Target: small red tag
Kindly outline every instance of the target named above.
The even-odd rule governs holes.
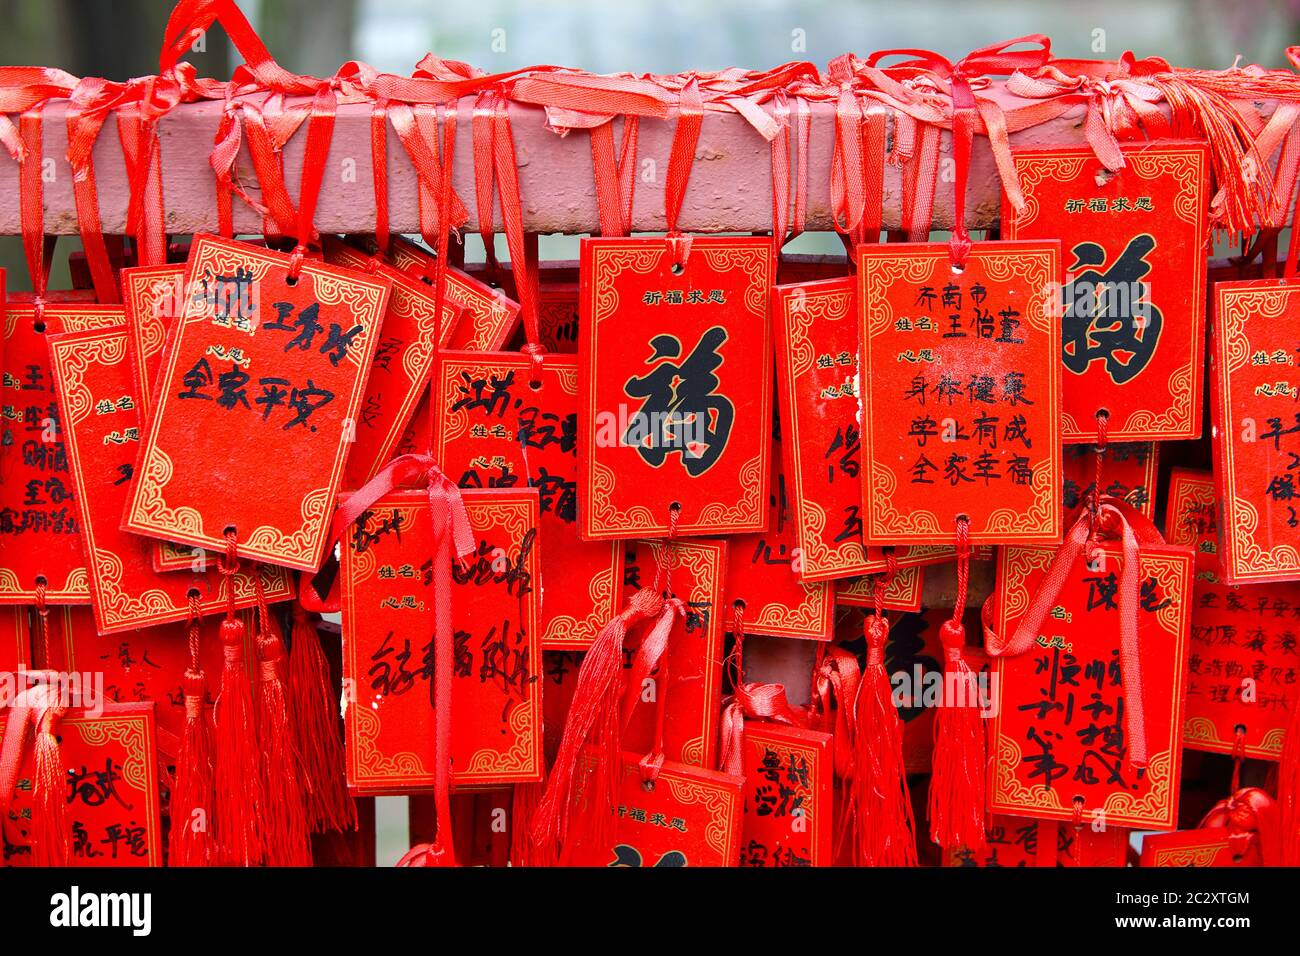
[[[1102,469],[1102,494],[1124,500],[1147,517],[1153,517],[1160,445],[1154,441],[1107,444]],[[1081,504],[1089,500],[1096,485],[1096,458],[1095,445],[1065,445],[1063,452],[1064,483],[1063,502],[1066,513],[1070,513]]]
[[[58,722],[59,754],[66,771],[61,785],[67,795],[66,819],[69,829],[70,865],[92,867],[162,866],[158,768],[153,704],[105,704],[101,713],[93,716],[80,708],[69,709]],[[18,783],[9,814],[16,825],[6,827],[5,865],[30,866],[30,843],[26,842],[31,822],[35,758],[29,745],[18,773]],[[0,712],[0,734],[11,715]]]
[[[755,867],[811,867],[832,865],[833,737],[829,734],[767,722],[746,720],[743,733],[744,805],[740,865]]]
[[[43,327],[37,327],[34,307],[9,305],[4,319],[3,376],[3,420],[0,431],[0,533],[5,541],[0,553],[0,604],[34,604],[38,581],[46,584],[45,600],[51,604],[90,602],[89,577],[85,564],[73,480],[68,464],[61,410],[56,399],[45,334],[121,325],[121,308],[90,306],[46,306]]]
[[[343,672],[348,785],[358,792],[371,794],[416,792],[433,789],[436,764],[433,685],[435,586],[430,555],[434,554],[434,537],[426,491],[396,491],[381,498],[351,526],[342,547]],[[536,545],[538,508],[536,492],[526,489],[461,492],[478,547],[466,571],[453,568],[452,605],[456,666],[452,692],[451,779],[456,786],[540,781],[541,777],[542,703],[536,621],[540,559]]]
[[[116,704],[153,702],[160,743],[168,743],[174,750],[164,755],[174,761],[186,719],[183,680],[190,663],[188,644],[189,627],[187,623],[174,623],[132,631],[100,635],[96,630],[89,609],[67,608],[85,615],[75,624],[65,617],[59,628],[60,670],[77,673],[96,672],[103,674],[105,699]],[[223,659],[219,629],[222,616],[211,616],[201,621],[200,662],[207,680],[207,705],[212,705],[218,692]],[[249,626],[246,630],[246,657],[251,680],[256,659],[253,628]]]
[[[863,500],[867,503],[863,535],[869,544],[952,544],[958,515],[967,515],[972,544],[1050,542],[1061,538],[1061,484],[1059,320],[1054,304],[1060,276],[1059,246],[1056,242],[975,243],[962,272],[954,273],[946,244],[890,244],[857,248],[863,379],[872,384],[863,415]]]
[[[1212,358],[1214,437],[1214,471],[1224,512],[1221,524],[1221,569],[1226,583],[1239,584],[1300,579],[1300,395],[1300,287],[1292,280],[1218,283],[1217,305]]]
[[[538,490],[541,512],[539,535],[547,559],[541,578],[540,644],[545,649],[580,649],[589,646],[602,626],[620,611],[621,542],[583,541],[578,534],[577,453],[578,364],[576,356],[545,355],[539,369],[521,353],[442,352],[432,388],[438,424],[434,456],[446,473],[463,488],[533,487]]]
[[[737,865],[742,822],[742,778],[667,761],[651,786],[644,783],[639,765],[641,754],[628,752],[623,755],[623,774],[616,805],[617,818],[612,847],[593,847],[574,841],[572,863],[579,866],[644,867],[720,867]],[[575,782],[578,805],[582,807],[590,774],[580,772]]]
[[[1244,755],[1267,760],[1280,760],[1286,731],[1296,705],[1297,665],[1296,621],[1300,616],[1300,582],[1278,582],[1241,587],[1224,584],[1219,567],[1217,514],[1219,509],[1212,474],[1174,468],[1170,478],[1166,528],[1170,543],[1191,546],[1197,555],[1191,618],[1191,657],[1183,741],[1189,748],[1233,755],[1239,743]]]
[[[291,257],[242,243],[201,235],[194,240],[187,269],[187,288],[196,290],[170,336],[155,415],[144,442],[124,523],[135,533],[222,551],[227,528],[235,528],[240,556],[313,572],[320,563],[348,448],[347,433],[354,430],[388,298],[389,284],[307,259],[296,280],[289,274]]]
[[[1192,556],[1187,549],[1144,544],[1139,557],[1140,595],[1137,626],[1149,766],[1141,775],[1128,764],[1129,730],[1121,661],[1118,585],[1123,558],[1119,547],[1102,543],[1100,565],[1088,566],[1081,555],[1069,572],[1056,605],[1030,652],[994,659],[990,697],[994,712],[989,736],[990,808],[995,812],[1072,821],[1078,812],[1087,826],[1101,814],[1105,825],[1157,830],[1175,825],[1181,769],[1183,713],[1188,670]],[[1039,589],[1055,549],[1011,547],[998,549],[996,631],[1011,635]]]
[[[769,331],[768,300],[772,274],[771,242],[761,237],[693,238],[685,264],[674,263],[668,242],[661,238],[595,238],[582,240],[581,352],[584,375],[580,421],[580,485],[582,534],[592,539],[669,535],[671,526],[684,535],[735,534],[766,529],[772,410],[772,343]],[[675,524],[670,517],[674,503],[681,509]]]
[[[88,559],[92,600],[98,631],[108,633],[187,619],[190,613],[189,594],[197,590],[200,609],[204,614],[225,609],[227,580],[215,564],[207,563],[195,574],[159,573],[153,568],[153,543],[119,527],[140,442],[140,413],[128,358],[128,332],[122,325],[106,329],[66,333],[49,338],[52,368],[64,421],[64,437],[69,465],[76,484],[82,541]],[[268,602],[287,600],[294,595],[289,573],[282,568],[245,566],[233,576],[236,607],[255,603],[252,573],[261,573]]]
[[[1104,408],[1109,412],[1108,434],[1113,441],[1193,439],[1200,436],[1210,161],[1206,145],[1194,142],[1145,143],[1123,146],[1124,168],[1108,172],[1089,147],[1017,150],[1013,158],[1027,206],[1019,218],[1004,198],[1002,224],[1006,239],[1062,239],[1065,277],[1060,358],[1063,364],[1063,441],[1088,442],[1096,437],[1095,413]]]

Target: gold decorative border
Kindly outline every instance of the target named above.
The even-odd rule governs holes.
[[[346,763],[349,786],[359,791],[374,793],[403,793],[430,789],[433,784],[433,771],[425,769],[421,756],[407,751],[384,755],[375,744],[381,728],[381,719],[361,703],[362,668],[352,630],[359,613],[356,601],[356,585],[374,575],[377,560],[372,549],[359,554],[347,545],[341,549],[344,678],[352,681],[355,700],[348,700],[345,715]],[[523,700],[512,707],[507,724],[515,736],[504,749],[479,748],[461,769],[452,765],[451,779],[454,786],[537,781],[542,773],[542,681],[531,682]],[[495,492],[464,492],[464,501],[472,529],[488,526],[503,528],[512,542],[506,554],[517,556],[523,535],[537,525],[538,507],[536,495]],[[540,670],[543,655],[536,627],[538,591],[534,589],[520,601],[530,660]],[[379,499],[374,506],[396,511],[409,523],[428,519],[427,501],[400,494]],[[537,581],[538,560],[536,548],[527,557],[528,572]]]
[[[147,858],[149,866],[161,866],[159,793],[157,773],[157,749],[154,745],[154,716],[152,709],[147,713],[115,715],[105,714],[96,718],[84,717],[69,717],[62,722],[63,733],[75,728],[87,746],[100,747],[113,742],[121,745],[126,754],[121,770],[123,780],[142,793],[145,803],[145,826],[148,845]]]

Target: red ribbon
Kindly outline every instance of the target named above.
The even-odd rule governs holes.
[[[991,603],[986,603],[984,610],[985,647],[990,656],[1011,656],[1025,653],[1034,647],[1043,625],[1080,558],[1093,559],[1099,539],[1119,540],[1122,550],[1119,586],[1120,662],[1126,709],[1128,760],[1132,767],[1139,770],[1147,766],[1147,750],[1141,649],[1137,633],[1140,592],[1140,556],[1143,545],[1164,544],[1151,521],[1120,499],[1107,496],[1100,499],[1094,520],[1087,506],[1081,508],[1052,559],[1035,595],[1010,640],[1004,640],[990,625],[994,615]]]
[[[454,638],[452,622],[452,556],[461,561],[475,550],[473,534],[459,489],[443,472],[431,457],[424,455],[403,455],[390,462],[336,511],[331,531],[335,540],[380,498],[400,487],[426,487],[433,529],[435,602],[434,687],[436,765],[434,786],[437,817],[434,842],[412,848],[398,865],[444,866],[455,865],[450,809],[451,683],[454,670]]]
[[[947,83],[951,99],[951,122],[955,171],[954,196],[954,223],[950,245],[951,258],[957,267],[963,266],[972,246],[965,224],[965,200],[973,138],[980,121],[980,114],[972,84],[993,75],[1004,75],[1040,67],[1050,60],[1050,41],[1045,35],[1027,35],[973,51],[954,64],[939,54],[924,50],[904,49],[881,51],[874,54],[866,62],[871,68],[887,57],[903,55],[913,57],[897,67],[927,73]],[[1012,50],[1008,48],[1022,43],[1034,44],[1039,48],[1028,50]]]

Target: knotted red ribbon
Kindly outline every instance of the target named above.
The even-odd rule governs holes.
[[[733,618],[732,622],[733,646],[726,663],[731,669],[734,692],[730,701],[724,701],[720,742],[719,769],[723,772],[735,775],[743,775],[743,733],[745,720],[765,721],[790,725],[800,725],[807,722],[789,705],[784,684],[775,683],[745,682],[744,677],[743,646],[745,638],[743,613],[744,604],[738,601],[733,606]]]
[[[965,200],[973,138],[982,118],[972,83],[987,82],[988,77],[1035,69],[1047,63],[1050,58],[1050,41],[1045,35],[1027,35],[976,50],[954,64],[939,54],[924,50],[900,49],[876,52],[867,60],[868,66],[875,67],[885,58],[903,55],[913,58],[897,66],[924,72],[946,82],[951,99],[951,123],[955,169],[954,180],[954,220],[950,249],[952,261],[959,268],[963,266],[971,248],[971,241],[965,225]],[[1023,43],[1034,44],[1036,49],[1014,51],[1009,48]],[[998,115],[993,111],[985,111],[984,122]],[[991,139],[994,130],[988,129]]]

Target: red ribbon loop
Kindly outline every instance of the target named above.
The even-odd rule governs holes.
[[[1128,757],[1131,767],[1139,770],[1147,766],[1147,749],[1141,651],[1137,630],[1140,593],[1140,575],[1139,562],[1142,546],[1163,543],[1159,534],[1149,520],[1120,499],[1107,496],[1099,499],[1097,529],[1086,504],[1078,510],[1062,544],[1053,557],[1035,595],[1010,640],[1004,640],[989,623],[996,616],[990,603],[986,603],[984,611],[985,647],[990,656],[1012,656],[1025,653],[1034,647],[1046,618],[1055,605],[1078,560],[1092,558],[1097,539],[1119,540],[1122,548],[1122,564],[1119,584],[1120,660],[1126,710]]]

